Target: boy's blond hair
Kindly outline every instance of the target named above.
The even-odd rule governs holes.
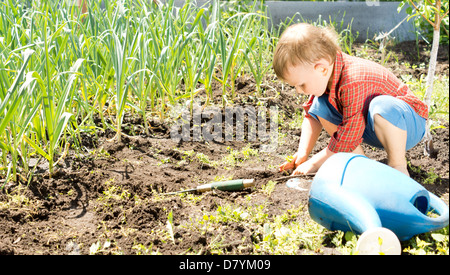
[[[283,80],[286,73],[287,67],[300,65],[303,64],[312,64],[322,58],[324,58],[330,61],[330,63],[334,63],[336,57],[336,53],[341,50],[338,41],[338,35],[332,27],[320,27],[305,23],[300,23],[288,27],[282,34],[274,52],[273,64],[273,68],[278,78]]]

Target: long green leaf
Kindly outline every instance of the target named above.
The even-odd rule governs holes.
[[[28,144],[33,148],[41,155],[46,158],[49,162],[52,161],[52,158],[44,151],[34,142],[29,138],[25,135],[23,137]]]
[[[84,59],[79,58],[74,64],[69,71],[70,75],[66,83],[63,94],[59,97],[58,104],[55,117],[60,118],[61,117],[65,107],[65,104],[70,94],[71,89],[72,91],[72,86],[74,82],[78,76],[77,72],[79,69],[84,60]]]
[[[70,113],[66,112],[65,111],[59,119],[57,124],[56,124],[54,136],[52,140],[51,141],[51,147],[54,148],[55,148],[58,143],[60,138],[66,127],[70,119],[73,115]]]
[[[21,81],[25,71],[25,69],[31,57],[31,54],[27,55],[23,64],[10,89],[8,91],[0,106],[0,115],[4,112],[9,104],[9,108],[5,115],[1,120],[0,125],[0,134],[5,130],[6,126],[10,121],[21,99],[21,95],[25,89],[22,89],[21,94],[18,94],[14,99],[14,94],[18,86],[20,81]],[[12,100],[12,104],[10,104]]]

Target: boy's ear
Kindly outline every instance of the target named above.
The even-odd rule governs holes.
[[[326,75],[328,72],[328,67],[326,66],[322,63],[316,63],[314,67],[314,69],[318,71],[320,73],[324,75]]]
[[[314,66],[314,69],[325,76],[328,72],[329,68],[330,65],[328,61],[324,59],[320,59],[319,62],[318,60]]]

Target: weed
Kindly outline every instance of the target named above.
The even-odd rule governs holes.
[[[169,236],[173,243],[175,243],[173,227],[174,227],[173,222],[173,213],[174,212],[170,211],[167,218],[166,228],[167,228]]]
[[[225,165],[230,167],[234,167],[245,161],[249,160],[251,157],[256,156],[259,154],[258,150],[251,148],[251,144],[248,144],[239,151],[240,150],[235,150],[231,147],[227,147],[227,152],[228,150],[229,154],[222,158],[221,163]]]
[[[159,253],[157,249],[157,251],[153,251],[153,244],[150,244],[147,248],[145,245],[136,243],[132,247],[132,249],[136,250],[136,254],[139,255],[158,255],[161,253]]]
[[[441,180],[440,176],[439,175],[435,173],[434,168],[431,168],[430,171],[423,171],[421,167],[417,167],[413,166],[408,160],[408,167],[421,178],[421,183],[422,181],[424,185],[428,184],[432,185],[436,183]]]
[[[448,244],[449,240],[449,226],[437,231],[420,234],[416,236],[407,242],[403,246],[405,247],[403,251],[409,253],[413,255],[436,255],[440,254],[447,255],[449,254]]]
[[[19,192],[18,192],[14,194],[9,194],[7,195],[8,199],[5,201],[1,201],[0,204],[0,209],[2,210],[10,208],[10,209],[21,208],[27,208],[31,205],[31,201],[28,197],[23,194]]]
[[[293,114],[293,118],[289,123],[289,129],[301,129],[301,126],[303,122],[304,117],[304,113],[302,111],[298,110],[297,109],[294,115]]]
[[[346,255],[350,255],[357,254],[356,249],[358,238],[353,232],[349,231],[344,233],[343,231],[334,231],[336,232],[331,232],[327,237],[331,239],[331,243],[343,254]]]
[[[434,168],[430,168],[432,169],[428,172],[427,171],[427,176],[424,181],[423,184],[431,184],[431,185],[436,183],[436,181],[441,177],[434,172]]]
[[[215,167],[219,164],[215,161],[211,161],[208,156],[202,153],[198,153],[197,152],[196,157],[200,163],[212,166],[213,167]]]
[[[110,157],[109,151],[108,153],[102,146],[101,148],[95,149],[89,151],[89,155],[91,155],[94,159],[95,160],[102,159],[106,159]]]
[[[241,152],[243,156],[243,161],[250,159],[250,157],[259,155],[258,154],[258,150],[251,148],[251,146],[250,145],[246,145],[241,151]]]
[[[266,184],[261,187],[261,191],[269,197],[275,188],[275,187],[277,183],[276,181],[268,181],[267,184]]]
[[[115,200],[116,201],[127,200],[132,195],[126,190],[122,190],[122,187],[113,185],[111,185],[107,190],[103,191],[103,196],[102,196],[98,199],[101,201]]]
[[[439,121],[441,120],[448,121],[449,99],[449,80],[448,76],[440,79],[435,79],[433,86],[433,91],[429,113],[429,118],[433,121]],[[423,75],[418,79],[414,78],[410,75],[402,75],[401,78],[408,86],[419,98],[424,99],[426,90],[427,89],[426,82]],[[431,126],[435,128],[440,126],[433,125]]]
[[[285,157],[285,160],[288,162],[292,162],[294,159],[292,155],[289,155]]]
[[[97,198],[97,202],[99,202],[99,204],[95,206],[95,210],[99,211],[102,209],[112,209],[113,202],[114,203],[121,202],[125,202],[129,200],[131,197],[131,195],[128,190],[124,189],[120,186],[114,184],[115,179],[111,178],[105,182],[106,190],[103,191],[101,195]],[[123,221],[125,224],[125,216],[123,216]]]
[[[203,195],[197,195],[189,193],[180,193],[179,195],[183,203],[189,204],[190,205],[194,205],[201,201],[203,199]]]
[[[282,223],[280,219],[278,219],[273,222],[264,224],[263,228],[261,228],[263,238],[255,243],[254,246],[255,252],[259,254],[298,254],[300,248],[311,252],[318,251],[322,244],[323,228],[316,223],[311,221],[307,222],[302,222],[296,221],[286,224]]]
[[[102,245],[100,241],[98,241],[90,246],[90,250],[89,254],[92,255],[98,254],[98,253],[107,251],[112,243],[108,240],[106,240]]]

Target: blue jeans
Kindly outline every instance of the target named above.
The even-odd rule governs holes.
[[[372,99],[370,103],[367,117],[365,130],[363,136],[363,142],[379,148],[384,148],[375,133],[374,126],[374,115],[378,114],[395,126],[403,130],[407,131],[407,137],[406,150],[410,149],[419,143],[425,135],[426,124],[426,120],[420,116],[404,101],[388,95],[381,95]],[[320,97],[315,97],[308,113],[317,120],[320,117],[338,126],[342,121],[342,115],[328,102],[328,94],[325,94]]]

